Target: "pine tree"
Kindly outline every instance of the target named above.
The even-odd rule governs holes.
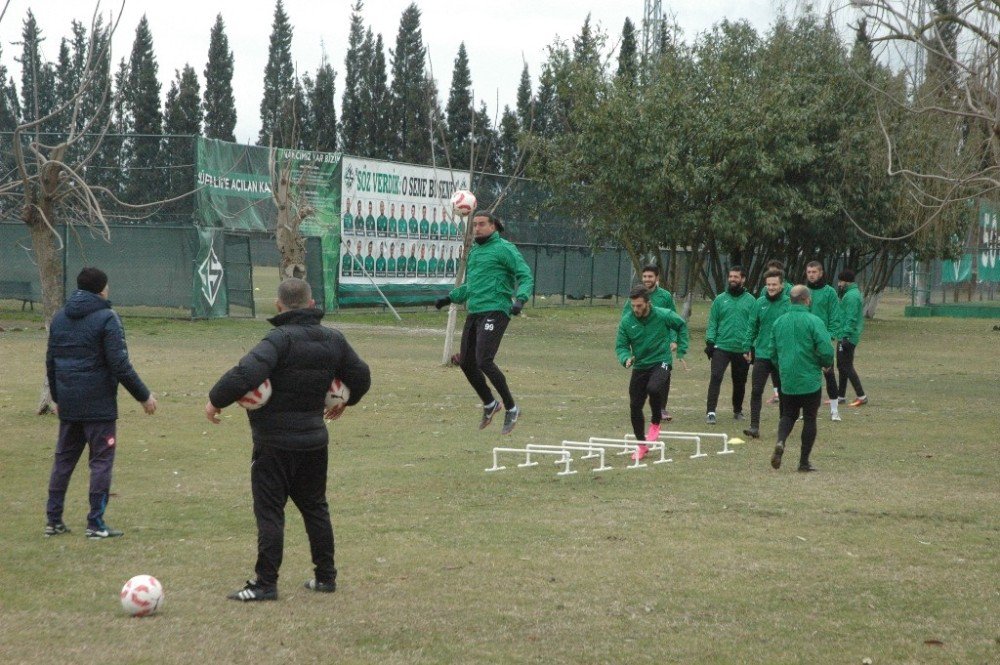
[[[618,66],[616,77],[623,85],[636,86],[638,79],[638,48],[635,27],[630,19],[626,18],[623,26],[621,44],[619,49]]]
[[[473,116],[472,82],[467,53],[464,42],[461,42],[455,61],[449,96],[446,107],[447,121],[447,137],[451,168],[468,169]]]
[[[390,119],[392,130],[390,149],[393,159],[420,164],[429,163],[431,158],[431,146],[428,121],[428,79],[425,73],[425,49],[423,45],[420,23],[421,12],[415,3],[411,3],[403,12],[396,40],[396,47],[392,54],[392,81],[390,87]]]
[[[363,115],[361,98],[367,72],[371,61],[364,59],[364,48],[365,34],[362,16],[363,0],[356,0],[352,8],[347,51],[345,58],[345,79],[341,110],[341,145],[344,152],[355,155],[361,155],[367,140],[365,133],[366,124]]]
[[[324,48],[315,78],[305,87],[310,116],[309,121],[310,133],[308,140],[304,141],[306,149],[328,152],[336,152],[338,130],[336,113],[335,84],[336,73],[329,61]]]
[[[55,107],[55,75],[51,64],[42,61],[40,45],[45,40],[33,14],[29,8],[22,30],[22,55],[19,61],[22,67],[21,86],[21,107],[24,121],[32,121],[48,115]],[[51,131],[57,126],[51,120],[38,129],[42,131]]]
[[[158,80],[158,68],[153,47],[153,41],[147,18],[144,14],[137,28],[129,63],[125,99],[131,118],[131,129],[134,134],[131,138],[132,150],[131,159],[128,163],[128,184],[126,190],[126,200],[132,204],[161,198],[163,181],[162,166],[160,160],[160,137],[162,133],[162,115],[160,103],[160,84]]]
[[[591,27],[591,15],[588,13],[579,36],[573,39],[573,61],[583,66],[592,67],[599,66],[599,61],[598,42]]]
[[[14,131],[20,122],[20,107],[16,88],[13,80],[9,75],[7,68],[0,62],[0,132],[8,133]],[[11,149],[0,150],[0,168],[3,168],[5,173],[11,173],[15,167]],[[0,211],[7,212],[8,202],[0,202]]]
[[[531,81],[527,63],[525,63],[523,67],[519,84],[516,96],[516,106],[517,120],[520,127],[523,131],[534,131],[533,125],[534,108],[533,110],[534,101],[532,95]]]
[[[204,131],[206,137],[231,142],[235,141],[234,132],[237,120],[237,114],[232,84],[234,69],[234,59],[225,31],[224,21],[220,12],[211,31],[207,65],[204,71],[205,85],[203,104],[205,126]]]
[[[498,144],[498,150],[499,172],[508,176],[518,176],[517,170],[520,154],[518,143],[520,128],[517,114],[511,110],[509,106],[505,106],[499,127]]]
[[[497,173],[500,169],[500,148],[498,135],[485,103],[481,101],[480,106],[475,115],[475,125],[474,129],[475,141],[475,170],[490,173]]]
[[[357,154],[382,159],[392,159],[395,154],[394,136],[390,122],[390,97],[387,82],[386,64],[383,41],[381,34],[374,38],[369,28],[366,34],[362,52],[369,65],[365,70],[366,77],[362,84],[361,105],[361,115],[364,121],[363,134],[366,140]]]
[[[275,141],[275,145],[298,149],[307,148],[306,142],[307,138],[313,135],[313,128],[311,124],[311,114],[308,97],[304,83],[310,87],[314,84],[308,74],[301,79],[296,77],[293,81],[291,94],[286,100],[281,109]]]
[[[545,137],[552,137],[558,133],[559,122],[556,107],[557,102],[555,84],[555,77],[550,66],[545,63],[539,81],[539,86],[534,109],[532,133]]]
[[[273,134],[275,141],[280,141],[283,135],[289,135],[292,128],[287,126],[281,127],[283,117],[288,122],[293,116],[290,112],[294,98],[296,83],[291,53],[292,29],[284,9],[282,0],[277,0],[274,15],[268,53],[268,61],[264,72],[263,96],[260,107],[261,128],[258,139],[258,145],[269,145]]]
[[[200,135],[203,115],[201,104],[201,92],[196,72],[191,66],[186,64],[181,72],[176,72],[175,80],[171,82],[166,98],[164,114],[164,160],[166,167],[168,188],[166,198],[174,198],[191,191],[195,185],[195,162],[196,158],[194,136]],[[170,211],[176,213],[182,212],[191,213],[193,201],[189,198],[171,203],[169,207]]]

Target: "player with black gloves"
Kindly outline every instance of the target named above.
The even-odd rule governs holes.
[[[534,280],[529,267],[515,245],[501,238],[503,223],[495,214],[479,210],[473,217],[474,244],[468,253],[465,283],[451,291],[448,296],[437,299],[434,306],[439,309],[451,304],[466,303],[467,313],[460,349],[460,365],[468,380],[483,402],[483,415],[478,428],[483,429],[491,423],[494,415],[500,411],[501,405],[494,397],[487,383],[487,377],[499,394],[506,411],[502,433],[507,435],[513,430],[520,412],[508,387],[505,375],[494,362],[499,346],[511,317],[519,314],[532,293]]]

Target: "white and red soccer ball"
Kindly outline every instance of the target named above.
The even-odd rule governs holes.
[[[326,394],[325,401],[326,408],[329,409],[345,404],[349,400],[350,394],[349,388],[338,379],[334,378]]]
[[[163,587],[155,577],[148,575],[137,575],[128,580],[120,592],[121,605],[125,612],[132,616],[141,617],[153,614],[162,606],[164,598]]]
[[[266,379],[259,387],[253,390],[249,391],[236,401],[239,405],[248,410],[255,410],[260,408],[266,404],[271,396],[272,392],[272,387],[269,379]]]
[[[453,213],[457,216],[465,217],[469,215],[476,209],[477,201],[475,196],[471,191],[459,189],[455,191],[451,198],[451,202]]]

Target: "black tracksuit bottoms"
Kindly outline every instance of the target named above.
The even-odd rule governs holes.
[[[663,363],[644,369],[633,369],[629,386],[630,410],[630,417],[636,439],[640,441],[645,440],[645,420],[643,412],[643,407],[648,399],[651,409],[651,422],[658,425],[661,420],[661,414],[665,401],[665,397],[669,392],[671,373],[671,365]]]
[[[733,385],[732,398],[733,414],[742,413],[746,384],[750,366],[742,353],[726,351],[716,348],[713,352],[711,360],[711,372],[707,400],[706,413],[712,413],[716,411],[722,383],[727,367],[731,364],[731,376]]]
[[[803,425],[801,441],[800,466],[806,466],[809,462],[809,457],[817,436],[817,415],[822,399],[822,388],[813,393],[793,395],[782,393],[780,402],[781,414],[777,438],[778,442],[784,442],[791,433],[801,410],[803,418]]]
[[[316,580],[320,582],[335,582],[337,572],[334,563],[334,536],[326,496],[328,457],[328,447],[305,451],[289,450],[255,445],[251,465],[251,483],[254,511],[258,529],[258,555],[255,569],[258,583],[265,587],[276,587],[278,579],[278,572],[282,562],[286,503],[290,497],[302,515],[309,542]]]
[[[486,381],[487,377],[498,392],[506,410],[512,409],[515,405],[514,399],[509,389],[505,376],[494,361],[504,334],[511,319],[508,315],[499,311],[492,311],[468,315],[463,330],[460,348],[461,368],[484,405],[490,404],[495,399]]]

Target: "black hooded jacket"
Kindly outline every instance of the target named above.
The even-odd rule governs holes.
[[[305,308],[283,312],[268,320],[275,326],[238,364],[223,375],[209,393],[210,402],[220,410],[232,404],[250,390],[256,388],[266,379],[270,379],[273,394],[263,407],[248,412],[254,444],[289,450],[314,450],[328,445],[328,432],[323,419],[326,392],[334,378],[339,378],[350,390],[349,406],[357,403],[369,390],[371,381],[369,367],[356,353],[339,331],[322,326],[323,311],[315,308]]]

